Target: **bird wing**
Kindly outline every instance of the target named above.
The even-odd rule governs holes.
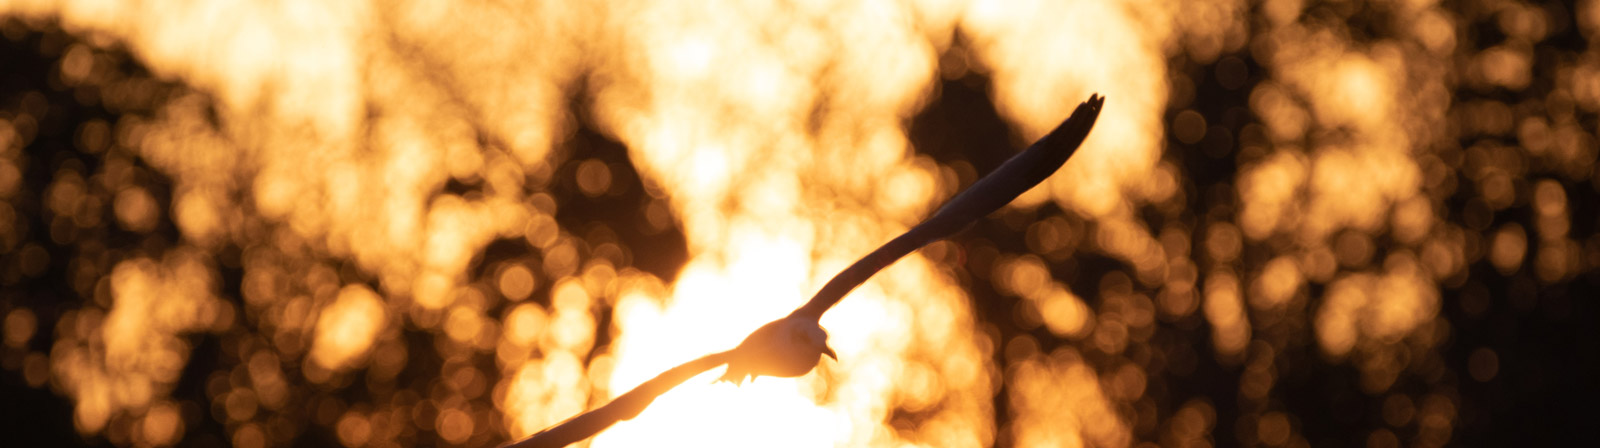
[[[563,447],[590,437],[618,422],[635,417],[657,397],[692,377],[726,363],[733,351],[729,350],[701,357],[668,370],[641,384],[604,405],[578,415],[517,442],[505,445],[500,448],[530,448]]]
[[[1077,150],[1093,126],[1102,108],[1104,97],[1092,94],[1089,99],[1079,105],[1067,119],[1051,132],[954,197],[927,219],[857,261],[835,276],[810,300],[791,314],[817,319],[848,293],[885,267],[926,244],[950,236],[1004,205],[1050,176]]]
[[[846,294],[878,271],[914,250],[930,242],[950,235],[1009,202],[1053,173],[1079,147],[1098,117],[1104,98],[1093,94],[1089,100],[1081,104],[1068,119],[1043,138],[952,199],[929,218],[855,263],[830,280],[816,296],[791,314],[816,319]],[[619,421],[634,418],[657,397],[692,377],[734,360],[739,347],[732,350],[707,355],[668,370],[625,393],[605,405],[576,416],[502,448],[561,447],[588,438]]]

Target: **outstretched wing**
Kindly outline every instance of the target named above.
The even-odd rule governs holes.
[[[726,363],[732,351],[727,351],[704,356],[668,370],[632,389],[603,406],[583,413],[522,440],[502,446],[502,448],[528,448],[563,447],[594,435],[619,421],[630,419],[636,416],[660,395],[689,379],[701,373]]]
[[[1053,174],[1079,147],[1093,126],[1102,108],[1104,97],[1092,94],[1089,99],[1078,106],[1071,116],[1050,133],[953,198],[930,217],[862,258],[835,276],[810,301],[790,314],[817,319],[847,294],[880,270],[926,244],[952,235],[1004,205]]]
[[[929,218],[855,263],[829,281],[809,302],[790,315],[817,319],[846,294],[878,271],[914,250],[930,242],[950,235],[1009,202],[1053,173],[1079,147],[1098,117],[1104,98],[1093,94],[1089,100],[1079,106],[1069,118],[1049,134],[955,197]],[[587,438],[620,421],[635,417],[657,397],[692,377],[731,361],[737,349],[704,356],[673,368],[649,380],[601,407],[588,411],[503,448],[561,447]]]

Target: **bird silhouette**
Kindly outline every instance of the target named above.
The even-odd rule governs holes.
[[[827,333],[820,325],[821,316],[851,291],[879,271],[924,245],[949,236],[1003,206],[1053,174],[1080,146],[1097,120],[1105,99],[1095,93],[1052,131],[953,198],[925,220],[861,258],[831,279],[806,303],[788,315],[759,327],[733,349],[704,356],[668,370],[602,406],[555,425],[507,447],[560,447],[591,436],[619,421],[634,417],[659,395],[698,374],[724,364],[728,367],[719,381],[743,382],[760,376],[795,377],[806,374],[819,364],[823,355],[838,359],[827,343]]]
[[[952,235],[1006,204],[1050,176],[1076,151],[1094,124],[1103,105],[1104,97],[1092,94],[1070,117],[1050,133],[954,197],[927,219],[860,259],[832,278],[806,303],[784,318],[768,323],[752,333],[734,349],[726,374],[721,379],[743,383],[743,378],[759,376],[794,377],[807,373],[819,362],[821,353],[837,359],[826,343],[826,332],[820,326],[820,317],[851,291],[879,271],[926,244]]]
[[[731,381],[738,384],[758,376],[795,377],[806,374],[818,364],[823,355],[837,359],[837,355],[826,343],[827,335],[815,319],[790,316],[766,324],[754,331],[731,352],[727,370],[718,381]]]

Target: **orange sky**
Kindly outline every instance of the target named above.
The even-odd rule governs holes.
[[[907,228],[980,174],[918,154],[905,124],[937,98],[940,83],[978,72],[990,79],[995,110],[1025,142],[1043,135],[1092,91],[1110,98],[1098,124],[1074,160],[1000,214],[1020,219],[1030,252],[997,254],[989,273],[998,293],[1017,299],[1019,325],[1045,330],[1001,341],[976,317],[965,277],[943,264],[972,249],[945,243],[912,255],[859,289],[822,320],[840,357],[799,379],[764,379],[742,387],[695,378],[591,442],[594,447],[689,441],[706,446],[987,446],[1129,446],[1141,441],[1234,445],[1211,437],[1219,405],[1201,397],[1151,415],[1151,335],[1173,322],[1205,322],[1211,359],[1240,369],[1240,400],[1257,443],[1304,446],[1297,419],[1272,401],[1277,355],[1298,336],[1326,362],[1354,367],[1366,395],[1402,396],[1417,416],[1402,425],[1420,446],[1447,442],[1456,416],[1449,390],[1390,391],[1397,380],[1427,368],[1449,331],[1442,296],[1480,258],[1507,274],[1527,266],[1545,283],[1594,267],[1594,244],[1568,234],[1572,212],[1564,185],[1584,185],[1596,156],[1593,137],[1568,114],[1513,120],[1506,104],[1453,98],[1454,88],[1526,89],[1536,77],[1533,50],[1554,25],[1542,10],[1516,2],[1491,2],[1506,42],[1471,53],[1453,13],[1430,1],[1382,2],[1396,21],[1369,36],[1296,1],[975,1],[658,2],[430,3],[0,1],[0,12],[58,19],[65,30],[89,38],[63,51],[58,75],[67,85],[94,84],[107,69],[95,51],[115,41],[160,77],[192,87],[149,118],[81,128],[172,179],[170,208],[112,171],[57,177],[42,200],[53,215],[80,217],[92,191],[108,190],[110,214],[97,221],[144,233],[170,221],[182,237],[164,252],[115,261],[93,301],[59,318],[47,383],[73,400],[75,428],[87,436],[124,426],[118,444],[165,445],[181,441],[185,425],[170,394],[194,347],[186,336],[247,326],[257,337],[228,341],[239,365],[211,380],[231,442],[244,448],[286,443],[272,423],[311,392],[389,381],[420,350],[435,350],[443,364],[432,387],[401,400],[345,405],[328,424],[346,446],[403,445],[410,424],[455,445],[523,437],[603,401],[682,361],[731,347],[752,329],[793,309],[843,266]],[[556,169],[567,162],[583,195],[604,197],[623,168],[561,150],[582,117],[627,147],[629,162],[687,243],[687,263],[664,279],[623,264],[628,248],[556,222]],[[1237,177],[1223,184],[1230,208],[1183,210],[1200,192],[1170,150],[1211,141],[1225,131]],[[1532,200],[1534,225],[1455,223],[1442,183],[1470,179],[1477,206],[1499,211]],[[1198,104],[1196,82],[1224,83],[1258,121],[1234,132]],[[1563,68],[1551,97],[1593,110],[1600,102],[1593,61]],[[1100,278],[1063,279],[1055,269],[1076,253],[1095,253],[1125,266]],[[531,255],[482,270],[474,264],[492,241],[525,240]],[[243,277],[238,291],[221,290],[217,254],[236,245]],[[19,120],[0,121],[1,168],[18,165]],[[6,341],[30,339],[33,314],[10,313]],[[1512,136],[1500,144],[1445,145],[1476,130]],[[433,347],[396,343],[405,328],[430,332]],[[1600,9],[1585,1],[1577,22],[1590,34]],[[569,115],[572,96],[590,101],[589,118]],[[444,192],[450,182],[483,186],[469,195]],[[1531,160],[1572,168],[1531,173]],[[1183,63],[1218,67],[1201,80]],[[895,423],[904,412],[917,413],[917,425]],[[1003,385],[1010,409],[993,409]]]

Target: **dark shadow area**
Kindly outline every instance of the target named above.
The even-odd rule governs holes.
[[[11,199],[0,203],[0,219],[9,219],[9,231],[0,235],[0,315],[21,307],[30,308],[37,326],[34,335],[22,349],[1,348],[0,396],[6,397],[0,411],[0,431],[7,443],[19,446],[110,446],[104,438],[81,438],[74,427],[73,404],[45,384],[29,384],[27,369],[49,369],[37,356],[50,354],[61,315],[93,301],[97,294],[94,279],[107,274],[114,261],[139,254],[159,254],[179,237],[171,221],[162,220],[148,233],[127,230],[115,223],[114,194],[93,181],[104,173],[108,156],[130,163],[132,179],[164,209],[171,208],[171,180],[117,146],[110,132],[121,119],[147,117],[181,87],[158,80],[120,49],[94,52],[92,56],[104,67],[102,82],[140,82],[146,87],[137,94],[108,98],[100,85],[69,86],[61,82],[58,68],[66,50],[82,40],[51,25],[38,32],[12,18],[0,18],[1,39],[0,58],[5,68],[0,83],[0,119],[8,120],[27,144],[17,159],[21,178]],[[65,215],[51,211],[46,192],[59,182],[86,186],[82,193],[94,197],[93,206]],[[180,386],[175,395],[180,399],[203,398]],[[196,428],[221,428],[196,418]],[[205,366],[186,368],[184,378]],[[85,142],[85,128],[98,137]]]
[[[1155,330],[1120,354],[1100,353],[1087,338],[1069,339],[1018,319],[1023,299],[1002,293],[993,276],[999,259],[1031,254],[1028,224],[1052,217],[1071,227],[1070,256],[1043,259],[1054,281],[1068,284],[1095,311],[1105,279],[1121,277],[1130,293],[1156,298],[1161,291],[1128,278],[1135,268],[1093,246],[1098,223],[1050,203],[1029,211],[1001,210],[952,238],[942,262],[969,295],[980,326],[997,344],[990,362],[1004,379],[1008,342],[1030,337],[1044,354],[1063,347],[1079,348],[1085,364],[1105,375],[1127,362],[1139,366],[1147,384],[1138,400],[1115,409],[1139,442],[1162,443],[1166,425],[1186,403],[1201,399],[1215,410],[1210,436],[1218,447],[1253,442],[1262,431],[1254,415],[1281,413],[1309,446],[1370,446],[1379,430],[1407,446],[1428,424],[1421,411],[1427,406],[1449,406],[1452,446],[1592,446],[1600,413],[1600,306],[1600,181],[1564,176],[1561,164],[1526,155],[1527,172],[1512,180],[1510,205],[1493,211],[1482,203],[1483,180],[1459,173],[1483,148],[1519,145],[1513,131],[1490,135],[1459,125],[1450,141],[1424,148],[1449,181],[1426,186],[1437,221],[1461,224],[1478,252],[1460,275],[1439,281],[1440,343],[1404,353],[1406,369],[1382,392],[1366,392],[1356,358],[1331,359],[1319,348],[1313,321],[1329,287],[1309,280],[1294,295],[1305,307],[1290,317],[1250,315],[1255,333],[1239,360],[1220,360],[1205,311],[1156,319]],[[187,86],[156,78],[122,48],[89,45],[96,62],[108,67],[93,83],[66,85],[58,72],[69,48],[86,41],[51,24],[33,25],[1,18],[0,114],[25,136],[17,193],[0,200],[0,219],[11,219],[10,232],[0,236],[0,318],[19,308],[29,309],[38,325],[24,347],[0,347],[0,438],[9,446],[111,446],[132,431],[125,419],[86,439],[73,426],[73,402],[49,381],[49,359],[63,313],[88,306],[110,307],[100,282],[117,262],[141,256],[158,257],[184,242],[172,221],[173,181],[118,143],[114,131],[123,120],[146,119]],[[1240,173],[1269,155],[1264,119],[1252,111],[1251,95],[1270,75],[1248,47],[1200,62],[1180,53],[1167,58],[1170,103],[1161,116],[1166,132],[1162,160],[1180,173],[1181,207],[1141,206],[1133,213],[1148,229],[1183,228],[1189,254],[1206,253],[1205,232],[1240,219]],[[667,208],[665,196],[642,179],[625,145],[598,129],[581,79],[565,104],[573,127],[551,157],[551,180],[524,193],[549,195],[558,227],[576,240],[578,260],[606,259],[617,269],[638,269],[670,283],[688,259],[686,238]],[[296,446],[340,446],[339,417],[346,409],[404,408],[409,440],[419,445],[444,444],[430,426],[441,417],[430,397],[475,387],[471,405],[492,413],[500,369],[493,350],[447,360],[435,347],[454,343],[437,332],[407,322],[378,347],[404,360],[390,373],[369,365],[338,374],[324,385],[290,373],[290,404],[249,417]],[[185,446],[231,446],[237,426],[219,393],[252,362],[237,347],[286,344],[246,319],[244,248],[228,242],[216,250],[218,296],[240,311],[239,324],[225,332],[184,335],[191,349],[170,398],[180,404]],[[987,74],[963,61],[952,77],[940,80],[933,99],[905,125],[914,151],[957,173],[962,189],[1000,165],[1028,143],[996,111]],[[1523,91],[1463,84],[1450,91],[1453,115],[1482,102],[1500,104],[1518,120],[1543,117],[1564,106],[1593,140],[1600,114],[1560,100],[1559,62],[1594,56],[1569,10],[1552,3],[1549,36],[1533,51],[1532,82]],[[1497,230],[1513,224],[1531,236],[1540,225],[1536,182],[1558,185],[1570,216],[1565,236],[1576,243],[1579,269],[1555,279],[1540,278],[1538,236],[1527,238],[1525,261],[1505,273],[1485,256]],[[149,229],[129,230],[117,221],[116,194],[92,181],[114,159],[130,168],[133,183],[148,192],[163,217]],[[1348,23],[1359,41],[1393,33],[1394,10],[1323,5],[1305,11],[1307,22]],[[500,238],[475,256],[466,274],[481,283],[513,262],[536,267],[546,254],[525,238]],[[1497,16],[1463,4],[1458,54],[1476,54],[1508,40]],[[1289,236],[1242,242],[1237,262],[1241,283],[1296,244]],[[80,177],[93,206],[61,213],[48,204],[52,186]],[[341,284],[377,285],[378,280],[334,256],[309,250],[300,261],[330,265]],[[1245,399],[1250,360],[1268,357],[1270,390],[1260,399]],[[1005,428],[1014,417],[1004,380],[993,400],[998,446],[1011,445]],[[611,310],[599,307],[590,361],[612,341]],[[1368,257],[1377,264],[1404,248],[1390,234],[1376,234]],[[481,180],[450,179],[436,194],[482,195]],[[550,306],[551,279],[535,268],[536,286],[526,300]],[[501,420],[490,419],[467,444],[502,442]],[[917,426],[933,413],[896,409],[889,418],[898,426]],[[441,386],[440,373],[465,369],[489,374]],[[501,319],[519,303],[501,300],[483,310],[489,319]],[[1213,263],[1195,254],[1201,292]],[[942,60],[964,59],[967,44],[958,39]],[[1173,133],[1174,124],[1201,118],[1197,132]],[[139,84],[132,95],[105,92],[118,82]],[[1311,135],[1296,143],[1310,147],[1340,135]],[[287,359],[278,367],[297,373],[302,359]],[[1492,372],[1484,376],[1484,352],[1494,355]],[[1260,20],[1260,5],[1252,5],[1248,16]],[[483,147],[503,146],[484,136]]]

